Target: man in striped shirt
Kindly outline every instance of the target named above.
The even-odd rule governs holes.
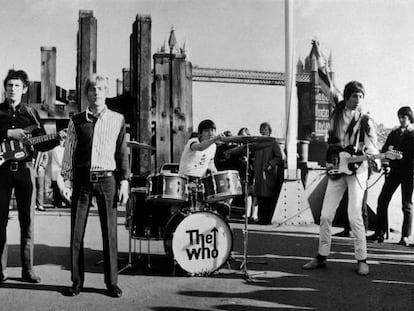
[[[71,277],[73,284],[69,291],[69,295],[75,296],[79,294],[84,283],[83,238],[92,196],[96,196],[103,239],[104,267],[105,283],[110,297],[121,297],[122,292],[117,283],[118,274],[117,259],[117,205],[116,194],[117,188],[119,184],[119,199],[122,204],[127,203],[130,173],[125,135],[125,120],[123,116],[108,109],[105,103],[108,88],[106,78],[98,75],[92,75],[86,83],[85,90],[90,105],[85,111],[73,116],[68,125],[68,133],[62,165],[62,174],[65,184],[64,197],[71,201],[72,214],[71,219]]]

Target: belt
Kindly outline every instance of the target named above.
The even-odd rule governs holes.
[[[1,168],[3,168],[13,172],[17,172],[19,169],[26,168],[26,163],[29,163],[26,161],[9,161],[5,163],[0,167]]]
[[[91,171],[89,175],[90,177],[90,182],[97,182],[102,178],[114,176],[114,172],[112,171]]]

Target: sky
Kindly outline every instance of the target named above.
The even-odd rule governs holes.
[[[111,88],[111,95],[115,95],[115,80],[122,77],[122,68],[129,68],[129,39],[136,14],[150,14],[152,21],[152,52],[156,52],[168,38],[170,29],[173,25],[178,43],[181,47],[184,42],[189,50],[189,60],[194,65],[202,67],[259,70],[283,72],[285,67],[284,44],[284,0],[69,0],[0,0],[0,28],[2,32],[0,43],[0,77],[5,76],[9,68],[22,69],[27,71],[31,80],[40,80],[40,46],[55,46],[57,50],[57,84],[65,89],[75,88],[76,66],[76,38],[79,10],[92,10],[98,24],[97,71],[109,77]],[[327,55],[332,54],[337,88],[342,89],[349,80],[359,80],[365,85],[366,93],[364,106],[377,122],[393,128],[398,122],[396,114],[399,107],[412,104],[414,85],[414,18],[414,1],[406,0],[294,0],[295,59],[304,59],[310,52],[312,39],[318,39],[322,49]],[[259,86],[193,82],[194,127],[206,117],[215,120],[219,131],[231,130],[235,135],[240,127],[248,126],[253,135],[258,135],[260,122],[267,121],[272,125],[275,136],[281,137],[284,129],[285,89],[279,86]]]

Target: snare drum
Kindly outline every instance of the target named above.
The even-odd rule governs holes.
[[[184,203],[188,201],[188,192],[187,188],[188,178],[182,175],[173,173],[160,173],[158,174],[153,174],[148,176],[147,181],[147,200],[156,203],[164,203],[171,204]]]
[[[212,212],[205,211],[192,213],[187,215],[182,212],[176,213],[169,221],[165,230],[164,243],[166,254],[174,258],[180,267],[191,275],[207,275],[221,268],[227,261],[231,253],[233,245],[233,237],[229,226],[223,218]]]
[[[202,178],[201,181],[204,187],[204,196],[206,202],[212,202],[223,201],[227,199],[242,195],[242,188],[238,171],[234,170],[226,170],[215,173]]]

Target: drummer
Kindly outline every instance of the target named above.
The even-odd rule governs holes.
[[[184,148],[180,161],[179,168],[179,174],[189,177],[190,185],[193,183],[197,184],[199,179],[207,174],[207,172],[216,173],[217,169],[214,163],[214,160],[216,152],[216,142],[222,141],[225,135],[221,133],[216,136],[216,124],[211,120],[207,119],[200,122],[198,126],[198,137],[191,137]]]
[[[198,137],[191,137],[184,148],[180,161],[179,168],[179,174],[185,175],[189,177],[191,181],[205,176],[207,172],[216,173],[217,169],[214,163],[214,159],[216,152],[216,142],[220,141],[226,136],[221,133],[216,136],[216,124],[211,120],[206,119],[200,122],[198,126]]]

